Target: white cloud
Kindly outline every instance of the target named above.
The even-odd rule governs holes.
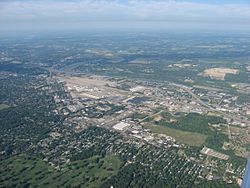
[[[60,22],[68,23],[73,22],[78,23],[86,21],[160,21],[183,22],[193,22],[216,23],[233,23],[231,24],[239,23],[246,24],[250,23],[250,7],[243,4],[223,4],[225,5],[185,2],[186,1],[179,2],[172,0],[149,0],[145,1],[139,0],[131,0],[126,2],[117,0],[82,0],[84,1],[77,0],[69,1],[57,0],[31,1],[5,1],[0,4],[0,25],[5,23],[28,23],[37,24],[41,22],[55,23]]]

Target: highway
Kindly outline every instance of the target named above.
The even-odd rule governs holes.
[[[187,87],[183,85],[177,84],[171,84],[182,89],[190,94],[197,102],[201,104],[201,105],[206,107],[212,111],[217,112],[219,114],[223,115],[223,116],[228,118],[230,119],[234,119],[240,122],[246,123],[246,124],[250,125],[250,122],[246,120],[241,119],[240,117],[236,116],[233,114],[226,113],[216,109],[217,108],[215,108],[204,102],[195,94]]]

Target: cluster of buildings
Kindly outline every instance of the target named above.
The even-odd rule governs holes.
[[[58,130],[54,130],[46,141],[40,143],[42,147],[47,148],[55,140],[59,140],[63,137],[70,137],[71,134],[80,133],[92,124],[112,131],[118,132],[131,142],[141,143],[139,145],[149,144],[159,148],[172,148],[188,150],[188,145],[178,143],[174,138],[164,134],[158,134],[154,133],[143,124],[149,119],[154,118],[156,122],[161,120],[156,114],[160,113],[162,109],[170,113],[175,116],[177,112],[206,114],[211,111],[219,111],[223,113],[229,112],[219,108],[232,108],[232,104],[236,105],[236,97],[219,91],[210,91],[206,92],[200,89],[169,83],[154,83],[145,81],[115,80],[110,81],[109,78],[93,78],[89,77],[78,80],[76,77],[74,81],[63,78],[63,82],[65,86],[65,92],[72,94],[66,98],[55,96],[55,100],[58,105],[56,112],[65,116],[63,126],[68,127],[71,131],[64,132]],[[67,143],[70,149],[61,153],[60,157],[55,159],[56,161],[52,162],[54,166],[60,163],[70,162],[69,159],[71,149],[78,149],[82,147],[90,147],[92,141],[83,144],[81,140],[72,140]],[[229,156],[208,148],[204,148],[200,151],[202,155],[227,161]],[[197,162],[201,164],[195,173],[202,176],[202,168],[208,168],[202,164],[203,157],[196,159],[191,157],[187,157],[188,160]],[[61,144],[53,151],[48,149],[44,150],[44,154],[53,158],[54,153],[60,153],[60,147],[66,147]],[[229,123],[233,123],[237,121],[232,115],[232,119],[225,117]],[[134,114],[142,114],[145,116],[138,118],[133,118]],[[213,173],[205,178],[209,179],[213,177]],[[126,89],[122,86],[126,83]],[[168,121],[175,121],[175,118]],[[100,86],[99,80],[102,84]],[[244,122],[238,121],[242,124]],[[229,113],[235,113],[234,111]]]

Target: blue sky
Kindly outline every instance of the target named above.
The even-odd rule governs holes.
[[[186,1],[192,2],[203,3],[222,4],[248,4],[249,6],[250,2],[249,0],[188,0]],[[186,0],[178,0],[178,1],[182,2],[180,1],[184,2]]]
[[[209,28],[213,27],[230,28],[250,28],[250,0],[72,0],[70,1],[62,0],[0,0],[0,29],[11,29],[15,30],[22,29],[30,29],[73,28],[102,27],[109,25],[110,27],[134,26],[152,26],[156,27],[166,25],[169,27]]]

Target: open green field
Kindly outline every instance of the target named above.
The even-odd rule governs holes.
[[[66,165],[64,169],[59,171],[49,165],[45,162],[40,159],[35,158],[24,155],[18,155],[20,156],[15,156],[0,162],[0,187],[66,187],[85,187],[90,188],[99,187],[109,177],[116,174],[121,166],[121,162],[118,157],[111,155],[107,156],[103,158],[99,156],[95,156],[88,159],[79,161],[75,161],[68,165]]]
[[[151,129],[152,132],[160,134],[165,134],[172,137],[178,141],[182,143],[187,144],[191,146],[200,146],[206,142],[207,136],[203,134],[192,132],[179,130],[171,128],[165,127],[167,126],[151,125],[145,125],[145,128]]]
[[[9,106],[5,104],[0,104],[0,110],[2,110],[8,108],[9,108]]]

